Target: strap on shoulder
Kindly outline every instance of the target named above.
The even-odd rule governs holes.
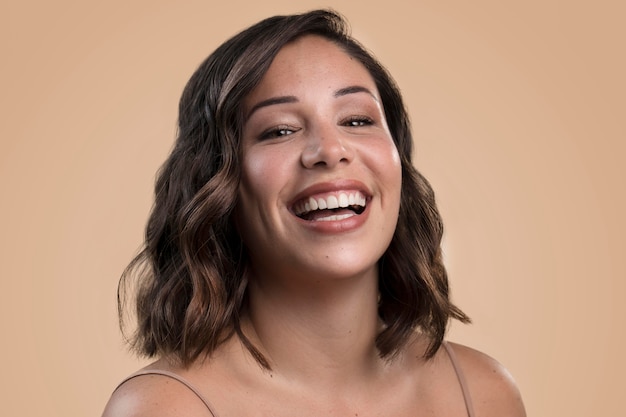
[[[454,351],[450,345],[445,341],[442,343],[450,359],[453,366],[462,391],[467,412],[469,417],[475,417],[473,406],[471,398],[465,377],[462,369]]]
[[[190,390],[201,400],[213,417],[218,417],[217,413],[214,410],[207,399],[189,382],[180,376],[174,373],[168,371],[160,370],[143,370],[145,371],[140,371],[133,374],[124,379],[116,388],[116,390],[125,383],[130,380],[144,375],[159,375],[163,376],[168,377],[177,381],[184,385]]]

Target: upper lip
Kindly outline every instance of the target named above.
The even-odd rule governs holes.
[[[349,179],[331,181],[317,183],[307,187],[300,191],[291,201],[289,205],[290,209],[295,212],[296,206],[303,201],[307,200],[311,197],[319,196],[324,194],[344,192],[347,194],[352,193],[356,191],[361,193],[368,202],[371,198],[371,193],[367,186],[363,183],[361,181]]]

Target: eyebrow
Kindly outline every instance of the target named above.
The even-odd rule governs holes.
[[[250,118],[252,114],[260,108],[278,104],[291,103],[299,102],[298,101],[297,97],[293,96],[282,96],[278,97],[275,97],[264,100],[260,102],[253,106],[246,116],[246,120]]]
[[[261,108],[274,105],[280,104],[291,103],[295,103],[299,101],[296,96],[281,96],[277,97],[273,97],[262,101],[254,105],[248,113],[245,119],[248,120],[252,115],[256,111]],[[338,98],[346,95],[358,93],[366,93],[372,97],[377,103],[379,102],[378,98],[368,89],[362,86],[355,85],[342,88],[334,92],[333,97]]]
[[[379,102],[378,98],[367,88],[362,86],[356,85],[352,86],[349,86],[338,90],[334,93],[334,97],[336,98],[350,94],[361,93],[366,93],[370,95],[376,102]]]

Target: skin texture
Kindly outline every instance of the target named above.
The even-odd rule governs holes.
[[[246,114],[255,109],[245,122],[243,135],[244,157],[237,218],[240,233],[250,250],[257,283],[269,275],[274,283],[280,276],[288,286],[297,277],[304,279],[342,278],[366,274],[375,278],[375,265],[386,249],[395,229],[399,205],[401,177],[399,156],[387,127],[374,82],[364,67],[337,48],[320,48],[329,42],[318,38],[306,38],[287,46],[277,56],[262,82],[245,101]],[[366,193],[368,199],[366,213],[342,221],[320,222],[304,221],[293,214],[293,202],[301,197],[336,195],[343,191],[347,194],[359,191]],[[282,98],[291,102],[256,107],[261,103]],[[366,217],[366,223],[357,222],[357,217]]]
[[[207,397],[221,417],[238,416],[467,416],[463,396],[451,362],[443,348],[429,361],[422,359],[427,343],[417,332],[407,347],[391,360],[380,359],[373,341],[381,326],[377,313],[377,261],[388,246],[396,225],[400,195],[401,176],[398,155],[386,125],[375,85],[365,68],[332,43],[320,37],[306,36],[282,48],[258,87],[246,99],[247,120],[244,127],[242,180],[235,220],[252,258],[248,309],[242,323],[242,330],[269,360],[272,371],[262,370],[235,336],[220,346],[214,354],[183,369],[170,358],[161,358],[147,368],[173,371],[187,379]],[[162,376],[143,376],[126,382],[114,393],[103,416],[210,416],[200,400],[182,384]],[[519,392],[506,370],[493,359],[468,347],[452,345],[464,370],[477,416],[519,417],[525,415]],[[340,211],[352,217],[326,222],[319,220],[330,212],[302,220],[293,211],[303,197],[326,197],[343,192],[363,192],[368,208],[358,217],[349,210]]]

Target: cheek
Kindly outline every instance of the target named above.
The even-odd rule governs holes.
[[[268,182],[274,175],[270,158],[262,152],[249,152],[244,156],[242,168],[242,175],[239,193],[244,203],[248,204],[250,200],[254,200],[258,194],[262,196],[271,185],[271,182]]]
[[[253,221],[266,221],[268,216],[272,216],[272,212],[279,199],[281,191],[285,186],[291,174],[285,156],[268,147],[253,148],[247,150],[242,161],[242,174],[238,194],[238,210],[239,216],[245,216],[245,222],[249,223]]]
[[[401,178],[401,172],[402,170],[400,157],[396,147],[392,144],[388,152],[388,159],[389,175],[395,178],[400,182]]]
[[[255,159],[253,160],[249,160],[244,163],[240,187],[240,196],[245,200],[255,199],[267,194],[272,189],[272,182],[271,180],[275,174],[271,168],[271,164],[267,164],[264,160]]]
[[[383,183],[384,181],[386,187],[399,190],[401,188],[402,172],[401,161],[397,150],[394,143],[391,141],[377,146],[373,146],[368,149],[368,158],[375,174]]]
[[[381,180],[383,187],[387,190],[384,201],[385,206],[392,212],[399,212],[401,196],[402,180],[402,168],[400,158],[395,146],[392,143],[391,146],[385,150],[381,150],[379,155],[385,155],[385,157],[380,159],[381,161],[384,159],[384,162],[380,162],[377,167],[378,171],[377,174]]]
[[[244,188],[248,193],[263,196],[270,194],[275,196],[289,181],[294,174],[294,165],[297,161],[294,160],[294,155],[297,155],[297,150],[287,147],[265,146],[251,147],[244,155],[242,170],[242,183]]]

